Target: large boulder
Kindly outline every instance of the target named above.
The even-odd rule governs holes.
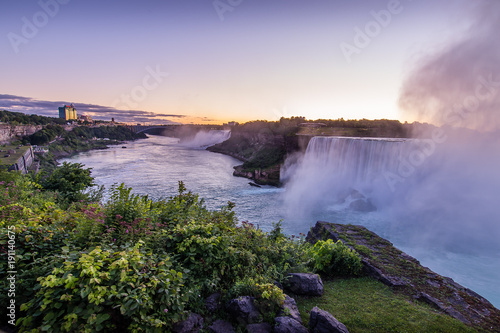
[[[281,316],[283,317],[276,317],[275,319],[275,323],[274,332],[277,333],[309,333],[309,331],[300,323],[296,320],[290,317],[285,317]]]
[[[194,313],[190,313],[189,317],[185,320],[178,323],[174,325],[173,330],[174,333],[197,333],[203,326],[203,318],[199,315]]]
[[[340,322],[328,312],[320,309],[318,307],[314,307],[310,312],[310,316],[309,327],[312,333],[349,333],[345,325]]]
[[[286,289],[297,295],[316,296],[323,296],[323,284],[321,279],[318,274],[304,273],[291,273],[287,275],[287,279],[284,284],[285,289]]]
[[[221,307],[220,301],[221,295],[220,293],[214,293],[205,299],[205,308],[206,308],[208,312],[213,313],[220,309]]]
[[[256,324],[251,324],[246,326],[247,332],[250,333],[272,333],[273,331],[271,325],[267,323],[258,323]]]
[[[235,332],[231,323],[228,322],[223,320],[217,320],[210,326],[209,327],[209,331],[215,333],[233,333]]]
[[[357,199],[357,200],[351,202],[349,206],[350,209],[361,212],[372,212],[377,210],[377,208],[372,204],[370,200],[361,199]]]
[[[281,310],[279,314],[279,316],[287,316],[292,318],[296,320],[302,324],[302,320],[297,306],[295,300],[287,295],[285,295],[285,300]]]
[[[227,305],[227,311],[239,324],[246,325],[254,323],[262,322],[262,317],[260,313],[254,304],[254,298],[249,296],[244,296],[231,300]]]

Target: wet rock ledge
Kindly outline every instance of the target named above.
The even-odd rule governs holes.
[[[484,298],[473,291],[457,283],[451,278],[442,276],[423,266],[414,258],[394,247],[392,243],[380,237],[362,226],[352,225],[345,225],[319,221],[309,232],[306,239],[312,243],[322,240],[332,239],[334,241],[340,240],[358,252],[362,258],[364,273],[391,287],[395,292],[409,295],[416,302],[424,302],[468,325],[480,327],[489,332],[500,332],[500,311]]]

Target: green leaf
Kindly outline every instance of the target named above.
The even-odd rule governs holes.
[[[105,314],[101,314],[97,315],[96,324],[98,325],[107,320],[110,318],[110,315],[106,313]]]

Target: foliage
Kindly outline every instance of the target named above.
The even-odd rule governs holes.
[[[19,313],[25,327],[42,328],[51,325],[57,330],[112,329],[130,329],[139,321],[151,326],[152,321],[140,321],[148,317],[171,326],[187,309],[200,313],[205,312],[202,299],[215,291],[221,292],[227,300],[245,279],[253,279],[251,293],[266,312],[277,311],[283,293],[272,284],[282,280],[290,270],[300,271],[306,268],[308,243],[283,235],[279,223],[269,235],[248,223],[238,223],[232,210],[234,204],[230,202],[218,211],[211,211],[205,208],[204,201],[190,191],[180,181],[178,194],[167,199],[155,201],[137,194],[122,184],[112,187],[107,204],[82,202],[64,203],[57,199],[67,187],[81,188],[90,182],[78,185],[78,179],[90,177],[80,166],[66,164],[52,174],[59,175],[52,185],[42,181],[50,190],[39,185],[30,177],[15,173],[0,173],[4,180],[0,186],[2,205],[2,226],[13,226],[16,240],[17,268],[20,272],[17,283],[22,289],[16,296],[18,304],[27,303]],[[142,281],[142,285],[153,283],[144,276],[152,266],[160,270],[160,262],[168,262],[168,270],[184,273],[178,287],[179,303],[168,309],[168,315],[157,312],[141,314],[128,309],[125,314],[113,309],[118,303],[125,304],[123,299],[111,292],[112,288],[122,288],[127,282],[112,279],[117,272],[113,264],[117,257],[138,258],[137,267],[126,271],[130,280]],[[4,227],[0,234],[1,256],[6,255],[7,234]],[[145,293],[143,302],[158,302],[154,289],[149,293]],[[74,288],[66,285],[70,274],[79,280]],[[0,261],[0,272],[6,273],[6,260]],[[90,261],[93,267],[91,276],[84,272]],[[93,313],[107,314],[111,317],[95,317]],[[99,294],[105,302],[96,304]],[[6,281],[0,281],[0,287],[5,288]],[[78,311],[75,318],[70,311]],[[144,330],[155,330],[150,326]],[[68,184],[75,179],[75,185]],[[131,282],[138,288],[139,283]],[[101,279],[99,283],[91,279]]]
[[[260,149],[247,161],[243,165],[243,169],[252,169],[265,168],[270,167],[279,163],[283,162],[286,153],[283,146],[266,145]]]
[[[49,124],[44,128],[36,132],[28,137],[29,144],[30,143],[34,145],[41,145],[46,144],[58,137],[66,133],[63,127],[59,125],[55,125]]]
[[[180,181],[178,194],[169,198],[156,201],[135,193],[123,184],[112,187],[107,203],[87,202],[61,202],[59,189],[46,190],[31,177],[17,173],[0,172],[0,276],[7,273],[8,230],[14,233],[16,256],[16,305],[26,304],[16,311],[22,330],[79,331],[167,331],[189,311],[214,316],[221,314],[207,314],[202,300],[213,292],[221,292],[223,301],[239,296],[252,295],[266,322],[271,322],[284,300],[284,293],[274,283],[283,281],[289,272],[308,272],[312,267],[342,275],[355,273],[357,255],[343,244],[329,241],[318,243],[314,248],[301,237],[285,235],[279,222],[267,233],[246,222],[239,223],[235,217],[232,203],[216,211],[206,209],[204,201],[190,191]],[[8,290],[8,281],[4,278],[0,283],[0,290]],[[67,165],[65,169],[82,172],[81,166]],[[8,302],[7,293],[0,293],[0,304]],[[60,171],[69,182],[71,172]],[[89,174],[83,173],[83,178],[88,180]]]
[[[37,327],[55,332],[86,332],[120,330],[124,329],[156,331],[171,327],[171,323],[181,319],[189,293],[183,289],[183,274],[171,269],[172,263],[167,255],[141,250],[144,242],[139,242],[133,247],[126,247],[120,250],[116,247],[106,248],[97,247],[88,253],[75,251],[70,252],[68,247],[63,247],[63,253],[59,258],[63,261],[61,266],[53,269],[50,275],[38,279],[41,287],[35,298],[21,307],[22,311],[27,311],[27,316],[19,321],[23,328]]]
[[[282,308],[285,300],[285,295],[282,289],[281,289],[273,283],[269,283],[260,277],[252,278],[248,277],[236,282],[229,292],[232,299],[243,295],[255,297],[254,303],[262,314],[264,315],[264,320],[273,323],[275,318]]]
[[[310,249],[310,253],[313,260],[313,267],[318,271],[333,275],[339,275],[343,276],[359,274],[362,268],[361,259],[357,253],[342,242],[341,240],[334,242],[330,239],[326,240],[327,241],[320,240]]]
[[[89,168],[85,169],[81,163],[73,163],[63,162],[62,166],[61,166],[56,169],[47,177],[42,182],[42,187],[47,190],[57,191],[61,197],[60,201],[72,203],[71,202],[88,199],[88,197],[82,192],[86,189],[94,185],[93,178],[91,175],[91,171]]]
[[[24,124],[25,125],[38,125],[57,124],[61,125],[66,123],[66,120],[64,119],[49,117],[42,116],[34,114],[30,115],[18,112],[13,112],[4,110],[0,110],[0,122],[9,123],[12,125]]]

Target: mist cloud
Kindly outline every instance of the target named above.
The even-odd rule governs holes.
[[[436,149],[417,170],[414,176],[405,180],[399,187],[393,210],[400,227],[416,231],[412,236],[419,243],[425,239],[434,244],[442,244],[466,251],[487,251],[489,255],[500,256],[500,214],[498,208],[498,189],[500,185],[500,158],[498,154],[500,142],[500,45],[497,41],[500,28],[500,1],[485,1],[474,2],[470,24],[465,36],[436,53],[423,58],[405,81],[401,91],[400,104],[404,111],[422,120],[428,120],[442,126],[444,141],[436,145]],[[416,137],[425,137],[428,133],[417,133]]]
[[[404,83],[401,93],[399,104],[406,114],[417,116],[418,120],[430,121],[439,125],[448,125],[456,127],[465,127],[483,130],[500,130],[500,43],[497,43],[500,26],[500,1],[484,0],[473,3],[472,16],[469,28],[462,39],[443,48],[440,52],[423,57]]]

